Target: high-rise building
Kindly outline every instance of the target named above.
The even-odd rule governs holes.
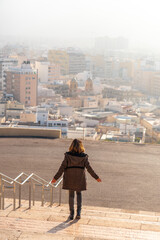
[[[92,73],[93,78],[97,77],[104,78],[105,76],[105,60],[103,55],[93,55],[95,56],[90,55],[86,55],[86,70]]]
[[[73,74],[74,75],[82,72],[86,70],[85,55],[83,53],[72,50],[73,51],[69,50],[68,52],[69,58],[69,74]]]
[[[134,76],[134,62],[132,61],[121,61],[119,64],[119,69],[120,67],[119,72],[119,77],[120,77],[124,80],[133,80]]]
[[[152,86],[152,95],[156,97],[159,97],[160,95],[160,72],[159,74],[157,73],[154,78]]]
[[[63,75],[68,75],[69,71],[69,57],[67,52],[62,50],[49,50],[48,54],[48,58],[49,62],[56,64],[60,66],[60,73]]]
[[[48,60],[52,63],[60,65],[60,71],[62,75],[66,75],[70,74],[73,75],[80,73],[86,70],[86,62],[85,55],[81,52],[78,50],[72,48],[68,48],[67,51],[61,50],[50,50],[48,53]]]
[[[5,74],[4,72],[9,68],[7,67],[13,66],[17,66],[18,62],[18,60],[10,58],[1,58],[0,61],[0,90],[5,91],[6,89]]]
[[[42,83],[54,82],[52,81],[57,80],[60,78],[60,66],[57,64],[51,63],[47,61],[37,61],[36,60],[35,67],[38,71],[38,81]]]
[[[18,68],[12,68],[14,67],[7,68],[9,69],[5,71],[6,88],[6,92],[9,94],[13,94],[15,100],[16,100],[22,103],[26,106],[36,106],[37,104],[37,72],[34,68],[33,70],[32,68],[29,61],[26,62],[22,62],[24,63]]]

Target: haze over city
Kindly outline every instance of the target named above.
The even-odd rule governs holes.
[[[96,37],[101,37],[105,36],[114,37],[126,37],[129,41],[129,46],[134,48],[160,50],[159,41],[160,43],[160,35],[159,31],[160,27],[160,19],[159,10],[160,4],[158,0],[149,1],[141,0],[130,1],[126,0],[86,0],[77,1],[71,0],[66,1],[64,0],[55,1],[49,0],[44,1],[42,0],[0,0],[0,7],[1,11],[0,20],[0,24],[1,38],[5,38],[6,42],[12,39],[16,41],[28,41],[35,40],[44,44],[49,42],[53,46],[63,47],[64,46],[72,46],[90,48],[94,46],[94,41]]]

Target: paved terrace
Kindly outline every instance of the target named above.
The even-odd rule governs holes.
[[[160,149],[159,145],[138,145],[122,143],[113,143],[93,141],[84,141],[84,145],[89,156],[90,162],[95,171],[102,179],[103,183],[98,183],[87,173],[88,190],[83,193],[83,205],[98,206],[110,208],[116,208],[134,210],[149,211],[160,212]],[[12,177],[16,176],[21,172],[31,173],[34,172],[49,181],[56,172],[63,159],[64,153],[68,148],[71,142],[70,140],[56,139],[52,140],[48,139],[6,138],[0,138],[0,172]],[[22,199],[28,199],[28,185],[23,189]],[[66,203],[68,197],[65,190],[62,192],[63,202]],[[37,200],[41,197],[40,188],[36,195]],[[12,190],[6,190],[6,196],[11,196]],[[46,201],[49,201],[49,197],[46,191]],[[59,201],[55,192],[55,202]]]

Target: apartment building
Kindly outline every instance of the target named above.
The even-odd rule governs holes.
[[[5,91],[6,89],[5,75],[5,71],[10,67],[13,66],[17,66],[18,62],[18,60],[17,59],[7,58],[1,58],[0,61],[0,90]]]
[[[36,106],[37,104],[37,72],[34,68],[33,70],[32,68],[29,61],[22,63],[21,67],[15,68],[11,67],[7,70],[5,71],[6,91],[9,94],[13,94],[14,99],[23,104],[26,106]]]
[[[69,60],[69,74],[73,74],[74,75],[82,72],[86,70],[85,57],[86,56],[82,53],[78,52],[74,52],[70,51],[72,52],[68,52]]]
[[[83,53],[72,48],[70,48],[65,51],[66,50],[50,50],[48,53],[48,59],[51,63],[58,64],[60,67],[60,73],[63,75],[67,75],[69,74],[74,75],[82,72],[86,70],[86,59],[84,54]]]
[[[62,50],[49,50],[48,55],[48,59],[50,63],[51,61],[51,65],[53,63],[60,66],[60,73],[63,75],[68,75],[69,71],[69,57],[67,52]]]
[[[38,81],[41,83],[46,83],[50,82],[53,83],[55,79],[56,80],[60,78],[60,65],[48,62],[49,61],[36,61],[35,64],[35,68],[37,69],[38,75]]]

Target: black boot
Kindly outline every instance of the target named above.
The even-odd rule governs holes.
[[[69,219],[72,220],[73,220],[74,216],[74,210],[70,210],[70,212]]]
[[[81,209],[79,208],[78,207],[77,212],[76,219],[80,219],[81,217]]]

